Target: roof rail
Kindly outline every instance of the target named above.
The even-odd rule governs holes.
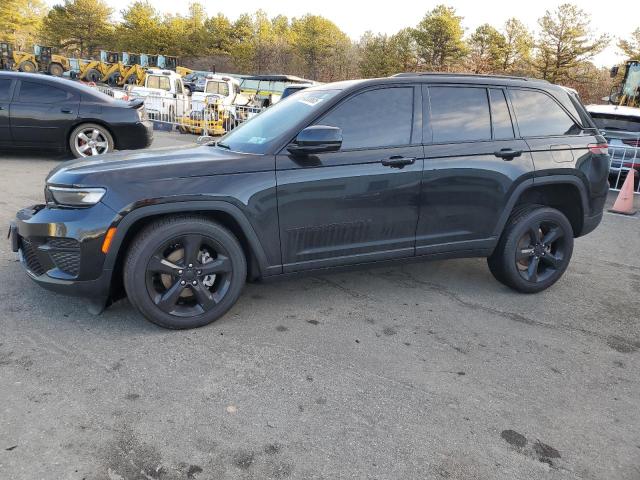
[[[391,77],[402,77],[425,76],[438,76],[455,77],[490,78],[511,79],[516,80],[548,82],[547,80],[533,78],[520,76],[503,75],[485,74],[461,73],[437,72],[403,72],[392,75]]]

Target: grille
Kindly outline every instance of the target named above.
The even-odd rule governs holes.
[[[77,241],[73,239],[69,238],[51,238],[47,241],[47,245],[52,248],[61,249],[73,249],[75,250],[80,248]]]
[[[80,266],[80,251],[70,252],[66,252],[51,252],[50,255],[57,268],[73,276],[77,276],[79,274]]]
[[[29,240],[22,238],[21,243],[23,255],[26,264],[28,269],[33,273],[38,276],[39,276],[45,273],[45,270],[42,265],[38,257],[36,248]]]

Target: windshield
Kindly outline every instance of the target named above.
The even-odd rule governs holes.
[[[286,98],[238,127],[223,137],[219,142],[220,146],[239,152],[264,154],[281,134],[294,126],[313,111],[320,110],[326,102],[340,92],[340,90],[319,90],[315,91],[309,90]]]
[[[630,62],[628,65],[628,69],[626,75],[625,82],[623,86],[623,95],[629,96],[629,100],[635,99],[635,97],[639,95],[640,85],[640,62]]]
[[[206,85],[206,93],[217,94],[224,96],[229,96],[229,88],[227,82],[217,81],[208,81]]]

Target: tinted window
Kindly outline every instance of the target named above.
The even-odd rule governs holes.
[[[576,126],[574,122],[560,106],[549,96],[541,92],[526,90],[513,89],[510,92],[514,109],[521,135],[525,137],[538,136],[546,136],[576,134],[580,131]]]
[[[209,81],[206,85],[206,93],[217,94],[223,95],[225,97],[229,95],[229,88],[227,82],[217,81]]]
[[[410,144],[413,120],[413,88],[402,87],[371,90],[357,95],[349,99],[331,111],[315,124],[341,127],[343,136],[342,149],[363,148],[369,148],[406,145]],[[292,95],[291,99],[300,98]]]
[[[147,77],[147,88],[161,89],[167,91],[171,90],[170,80],[168,76],[159,76],[151,75]]]
[[[63,89],[57,88],[45,83],[39,83],[24,81],[22,81],[19,93],[18,100],[24,102],[41,103],[48,104],[63,101],[69,99],[72,95]]]
[[[491,104],[491,116],[493,128],[493,139],[510,139],[514,138],[514,135],[511,118],[504,93],[501,89],[490,89],[489,91]]]
[[[434,142],[440,143],[444,142],[486,140],[491,139],[491,127],[488,100],[486,90],[482,88],[446,87],[430,87],[431,121]]]
[[[12,80],[10,79],[0,79],[0,100],[9,100],[10,96],[10,90],[12,82]]]

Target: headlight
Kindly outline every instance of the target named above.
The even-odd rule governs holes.
[[[103,188],[74,188],[49,186],[47,189],[53,200],[56,204],[64,206],[85,207],[91,206],[97,204],[102,198],[107,191]]]

